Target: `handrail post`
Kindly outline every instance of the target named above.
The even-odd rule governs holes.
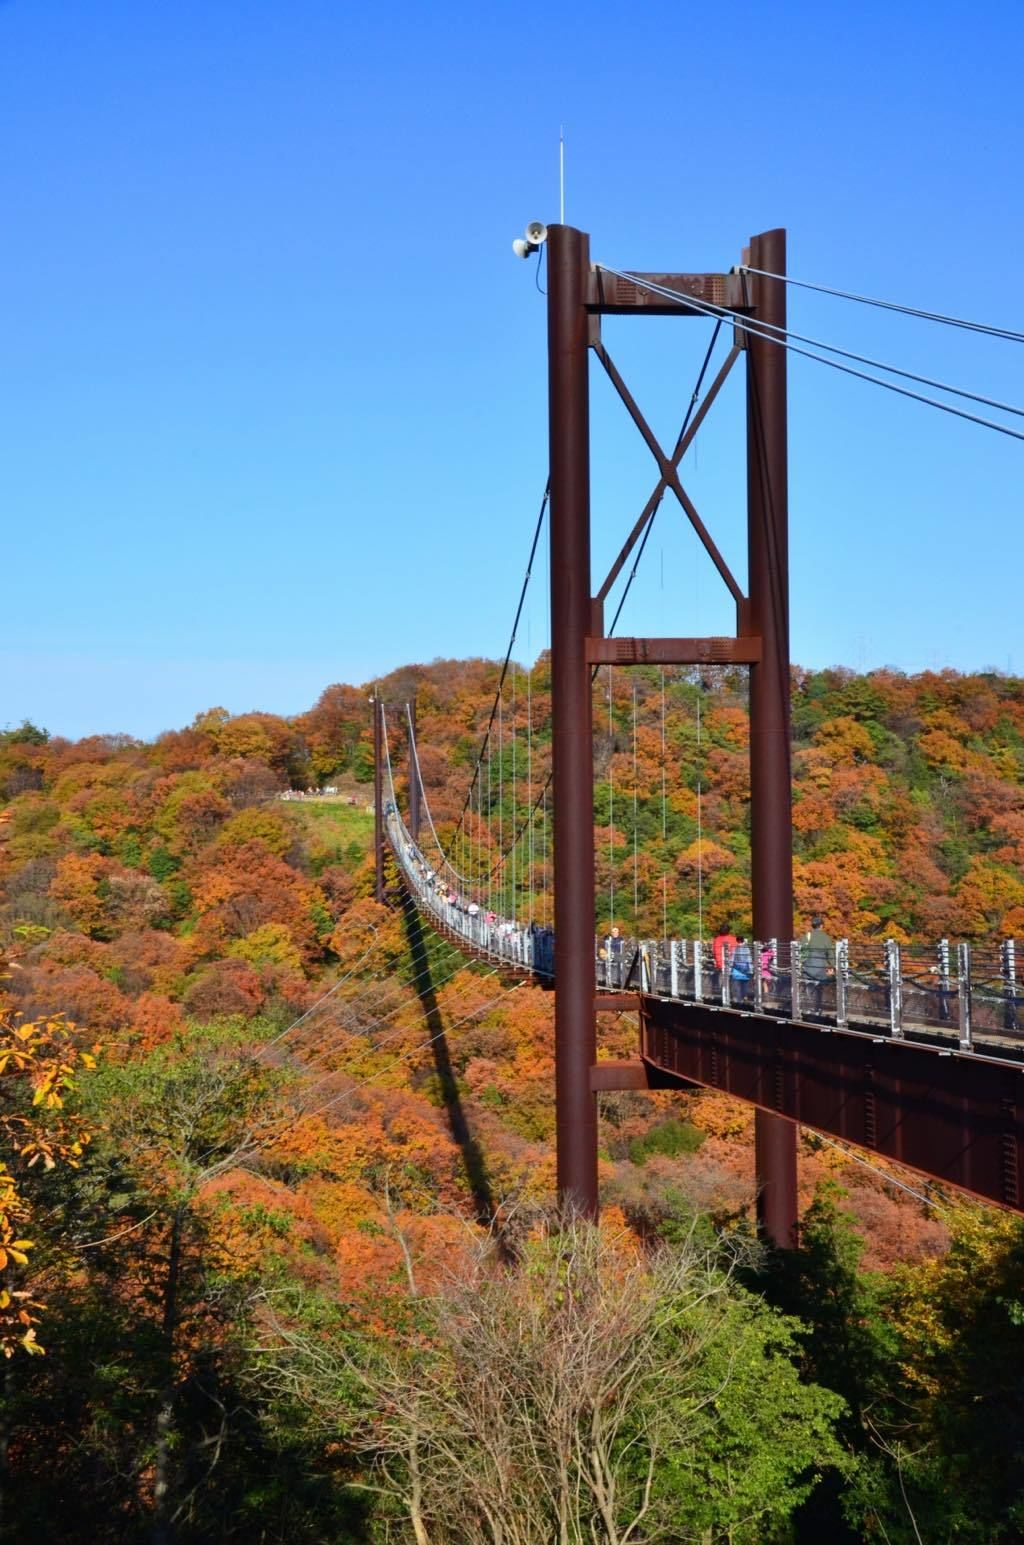
[[[703,964],[702,941],[698,939],[693,941],[694,955],[694,982],[693,991],[694,1001],[698,1003],[703,1002]]]
[[[1008,937],[1001,946],[1001,972],[1003,980],[1005,1000],[1004,1007],[1004,1028],[1014,1033],[1017,1029],[1016,996],[1017,982],[1015,940]]]
[[[763,988],[761,963],[762,959],[762,944],[755,939],[752,943],[752,974],[754,991],[753,996],[754,1008],[757,1013],[761,1013],[763,1005]]]
[[[799,940],[792,940],[790,944],[790,1015],[793,1020],[800,1020],[802,1012],[802,957],[801,944]]]
[[[845,1027],[848,1022],[848,982],[849,960],[849,940],[844,938],[836,943],[835,962],[836,1024],[840,1027]]]
[[[679,967],[678,952],[683,942],[672,939],[669,943],[669,952],[670,974],[669,995],[674,999],[679,998]]]
[[[723,1007],[728,1008],[731,1004],[731,992],[730,975],[732,960],[732,952],[728,946],[723,946],[722,955],[722,964],[720,988],[721,1003]]]
[[[957,948],[957,974],[960,1048],[964,1051],[973,1051],[972,1016],[971,948],[969,943],[958,943]]]
[[[938,950],[939,1002],[939,1018],[941,1022],[947,1022],[950,1016],[949,1009],[950,983],[950,947],[948,938],[944,938],[939,941]]]
[[[902,1016],[903,1001],[901,971],[901,953],[899,943],[891,938],[885,941],[888,987],[890,1033],[895,1038],[903,1038]]]

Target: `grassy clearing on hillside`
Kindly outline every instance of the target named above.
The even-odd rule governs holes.
[[[280,806],[301,829],[307,844],[315,873],[319,873],[330,864],[340,863],[351,866],[357,863],[372,846],[374,830],[374,815],[362,807],[327,797],[313,802],[283,801]]]

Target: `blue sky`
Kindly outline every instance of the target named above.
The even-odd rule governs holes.
[[[567,136],[567,220],[591,232],[593,257],[617,267],[705,270],[731,266],[751,232],[786,225],[793,275],[1021,328],[1020,65],[1024,12],[1019,3],[732,7],[406,4],[357,9],[329,0],[139,3],[0,2],[2,413],[7,598],[0,640],[0,725],[28,717],[66,735],[118,730],[149,737],[211,705],[299,712],[332,680],[361,682],[405,662],[503,652],[546,471],[545,303],[509,244],[530,218],[556,219],[558,125]],[[794,359],[790,405],[793,659],[808,665],[1021,669],[1017,602],[1024,446]],[[1024,401],[1021,347],[793,292],[791,326],[1011,401]],[[676,510],[665,504],[619,631],[686,633],[729,630],[729,607]],[[607,322],[605,339],[659,433],[673,439],[711,326],[682,319]],[[649,453],[594,373],[594,568],[609,562],[654,482]],[[687,485],[721,546],[743,574],[742,398],[736,382],[700,434]],[[548,627],[541,564],[516,653],[537,654]]]

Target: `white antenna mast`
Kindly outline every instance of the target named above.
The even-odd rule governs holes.
[[[560,223],[564,225],[565,221],[565,151],[564,126],[560,126],[559,159],[560,185]]]

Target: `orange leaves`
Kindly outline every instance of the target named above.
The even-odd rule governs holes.
[[[303,964],[309,964],[321,950],[314,920],[314,908],[325,905],[321,891],[280,858],[269,852],[262,842],[251,840],[225,852],[215,852],[195,863],[192,872],[193,895],[198,917],[194,938],[199,953],[209,955],[223,954],[231,941],[240,940],[267,925],[285,928]],[[252,947],[259,953],[260,942]]]
[[[981,857],[971,859],[967,872],[956,891],[960,926],[971,936],[982,939],[1003,936],[1012,915],[1024,909],[1024,880],[1019,873]]]
[[[703,838],[699,843],[696,839],[681,851],[676,860],[677,873],[688,878],[694,878],[699,870],[706,876],[736,865],[737,859],[728,849],[708,838]]]
[[[104,906],[99,887],[108,866],[106,860],[96,854],[69,853],[59,861],[55,877],[50,887],[50,896],[68,912],[75,923],[83,932],[90,934],[102,929]]]
[[[832,763],[870,762],[875,756],[874,742],[865,726],[852,717],[839,716],[825,721],[814,734],[814,743]]]
[[[132,1009],[132,1030],[142,1051],[148,1052],[167,1042],[184,1027],[184,1017],[180,1007],[163,994],[152,992],[143,992],[135,1002]]]

